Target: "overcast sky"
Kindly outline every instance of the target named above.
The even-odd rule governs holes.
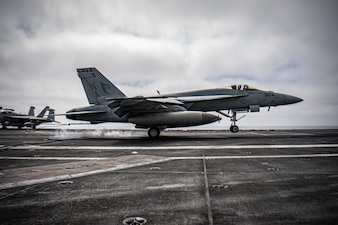
[[[273,108],[268,113],[266,108],[262,108],[260,113],[250,113],[238,125],[266,126],[293,125],[311,126],[316,125],[338,125],[338,1],[319,0],[249,1],[217,1],[147,0],[96,1],[0,0],[0,106],[14,109],[18,112],[28,112],[29,106],[34,105],[37,113],[46,105],[53,107],[59,113],[63,113],[71,108],[88,105],[80,80],[77,76],[76,68],[87,67],[96,67],[109,79],[130,97],[138,95],[156,95],[156,89],[163,94],[172,92],[228,86],[234,83],[248,83],[260,89],[290,94],[303,98],[303,102],[292,105]],[[229,120],[225,118],[219,126],[229,126]],[[65,122],[64,118],[57,119]]]

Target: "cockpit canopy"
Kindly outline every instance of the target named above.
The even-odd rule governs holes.
[[[233,84],[235,85],[231,85],[231,89],[235,90],[239,90],[243,91],[248,90],[256,90],[258,89],[254,87],[246,84]]]

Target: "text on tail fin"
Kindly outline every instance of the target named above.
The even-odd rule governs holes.
[[[80,68],[82,69],[77,69],[78,75],[80,78],[82,82],[88,100],[90,104],[99,104],[98,98],[101,97],[108,97],[121,98],[126,97],[122,92],[103,75],[95,68]]]

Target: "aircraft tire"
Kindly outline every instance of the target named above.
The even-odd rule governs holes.
[[[160,134],[160,130],[156,127],[151,127],[148,131],[148,136],[151,138],[158,138]]]
[[[230,127],[230,131],[233,133],[237,133],[239,131],[239,127],[235,125],[233,125]]]

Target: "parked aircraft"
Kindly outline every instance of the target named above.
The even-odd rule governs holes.
[[[229,88],[220,88],[177,93],[145,97],[144,96],[128,97],[113,84],[95,68],[82,68],[77,70],[78,74],[82,82],[88,100],[91,105],[89,106],[71,109],[66,114],[67,119],[88,121],[93,124],[107,122],[127,122],[135,124],[137,128],[141,128],[148,129],[148,133],[149,137],[154,138],[159,137],[161,130],[168,128],[193,126],[211,123],[220,120],[220,117],[208,112],[213,111],[230,118],[231,122],[230,131],[238,133],[239,129],[236,123],[239,119],[237,117],[237,112],[258,112],[261,107],[267,107],[292,104],[303,100],[294,96],[268,91],[259,90],[249,85],[233,85]],[[225,113],[220,110],[229,110],[230,114]]]
[[[30,127],[34,129],[36,128],[36,126],[42,123],[49,122],[53,122],[55,121],[54,116],[55,109],[51,109],[47,106],[37,115],[39,116],[34,116],[34,111],[35,107],[31,105],[28,115],[27,115],[15,113],[13,109],[0,109],[0,121],[2,125],[2,128],[5,129],[9,126],[15,126],[19,128],[20,129],[23,127]],[[49,114],[47,118],[43,118],[47,110],[49,111]]]

